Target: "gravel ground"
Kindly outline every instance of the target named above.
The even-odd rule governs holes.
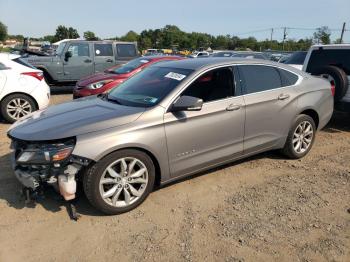
[[[51,194],[33,207],[26,207],[19,194],[20,186],[12,174],[9,161],[9,140],[6,136],[7,124],[0,122],[0,261],[157,261],[346,261],[350,261],[350,115],[336,114],[329,125],[318,134],[314,147],[308,156],[298,161],[287,160],[275,152],[270,152],[212,170],[155,191],[149,197],[140,207],[133,211],[119,216],[104,216],[91,207],[84,196],[79,197],[77,209],[82,216],[78,222],[73,222],[69,218],[63,201]],[[52,97],[53,104],[69,100],[71,96],[60,92]]]

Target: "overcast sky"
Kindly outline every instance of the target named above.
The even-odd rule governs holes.
[[[312,29],[325,25],[337,30],[332,31],[332,39],[339,38],[342,23],[346,21],[348,30],[350,30],[350,0],[269,0],[246,0],[242,1],[224,0],[209,1],[205,0],[200,1],[182,0],[157,0],[137,1],[99,0],[95,1],[81,0],[0,0],[0,21],[7,25],[9,34],[20,34],[27,36],[39,37],[45,35],[54,34],[56,28],[59,24],[76,28],[81,36],[88,30],[95,32],[97,36],[104,38],[124,35],[128,30],[133,30],[139,33],[144,29],[153,29],[162,27],[168,24],[176,25],[181,29],[188,32],[196,31],[209,33],[215,35],[224,34],[237,35],[241,37],[254,36],[259,39],[270,38],[270,31],[254,32],[258,30],[263,30],[274,27],[308,28]],[[313,30],[297,30],[289,29],[287,37],[296,39],[313,35]],[[281,40],[283,34],[282,29],[275,29],[273,39]],[[344,38],[346,42],[350,42],[350,31],[346,31]]]

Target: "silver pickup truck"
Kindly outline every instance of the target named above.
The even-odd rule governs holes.
[[[115,65],[122,64],[138,56],[137,45],[135,42],[123,42],[106,40],[102,41],[68,40],[70,41],[60,43],[54,56],[30,56],[25,59],[31,64],[44,72],[44,76],[47,83],[52,84],[74,82],[85,76],[104,71],[106,69]]]

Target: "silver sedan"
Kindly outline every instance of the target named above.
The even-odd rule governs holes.
[[[82,179],[85,193],[92,205],[107,214],[117,214],[131,210],[143,202],[156,184],[162,185],[191,174],[269,150],[281,149],[285,156],[295,159],[305,156],[310,150],[315,140],[316,131],[324,127],[331,118],[333,110],[333,90],[328,82],[282,64],[262,60],[222,58],[204,58],[162,63],[149,67],[106,94],[77,100],[48,108],[14,124],[8,133],[13,141],[15,175],[25,187],[30,187],[33,192],[47,184],[54,185],[66,200],[75,198],[76,180]]]

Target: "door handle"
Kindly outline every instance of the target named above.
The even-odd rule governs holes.
[[[235,104],[231,104],[225,109],[228,111],[235,111],[240,109],[241,107],[241,105]]]
[[[89,59],[87,59],[83,61],[86,63],[91,63],[93,61]]]
[[[111,59],[107,59],[106,62],[111,63],[114,61]]]
[[[289,98],[291,96],[288,94],[282,94],[284,93],[280,94],[278,97],[278,100],[284,100]]]

